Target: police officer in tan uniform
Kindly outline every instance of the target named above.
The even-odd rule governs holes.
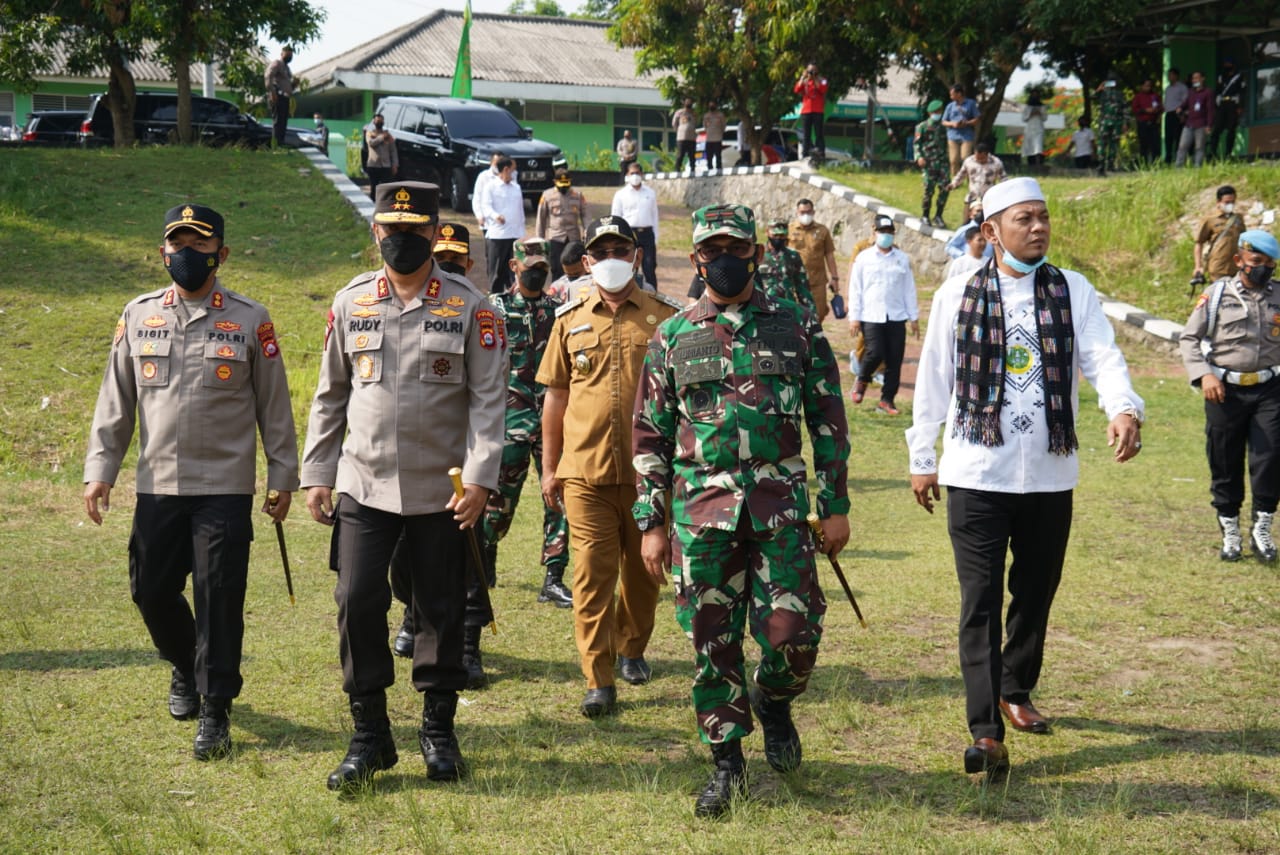
[[[94,523],[100,525],[137,420],[139,432],[135,515],[129,545],[130,590],[159,654],[172,665],[168,707],[175,720],[199,719],[193,754],[201,761],[225,756],[230,750],[229,711],[242,686],[240,663],[257,455],[255,431],[261,432],[269,490],[280,491],[277,501],[261,509],[275,520],[284,521],[298,483],[297,443],[285,371],[273,325],[264,306],[223,287],[216,274],[230,253],[224,242],[224,220],[215,210],[188,203],[166,212],[161,253],[172,284],[130,301],[118,322],[90,433],[84,471],[86,511]],[[192,580],[195,615],[183,594],[188,574]]]
[[[409,594],[415,634],[412,681],[425,698],[419,741],[431,780],[454,781],[466,772],[453,729],[458,692],[467,680],[462,661],[466,574],[466,528],[474,527],[497,480],[503,442],[506,367],[504,322],[466,278],[444,270],[431,259],[438,225],[438,186],[418,182],[394,181],[379,186],[372,230],[385,267],[358,276],[335,296],[325,337],[319,381],[311,412],[301,474],[309,511],[317,522],[334,525],[340,658],[355,729],[347,755],[328,779],[330,789],[343,790],[398,762],[386,709],[385,689],[394,682],[394,666],[386,632],[391,595],[387,568],[399,539],[412,578]],[[456,499],[447,470],[461,465],[465,496]]]
[[[540,200],[536,216],[535,235],[550,242],[549,260],[551,265],[551,277],[553,281],[564,275],[561,255],[567,243],[583,240],[585,224],[590,220],[586,199],[582,192],[573,188],[571,178],[567,170],[561,166],[555,172],[554,186],[545,190]]]
[[[1201,295],[1180,338],[1180,349],[1191,384],[1200,388],[1205,401],[1207,453],[1211,477],[1210,490],[1222,535],[1221,560],[1235,561],[1241,558],[1242,542],[1239,514],[1245,491],[1244,471],[1247,451],[1252,499],[1251,545],[1256,558],[1269,564],[1278,558],[1271,527],[1280,497],[1280,455],[1276,449],[1276,438],[1280,436],[1280,290],[1273,278],[1280,253],[1280,244],[1273,235],[1260,229],[1241,232],[1234,257],[1236,275],[1213,282]]]
[[[631,429],[636,391],[648,343],[658,325],[681,306],[638,288],[635,274],[643,259],[633,230],[623,217],[609,216],[592,221],[587,230],[587,266],[596,287],[586,295],[572,298],[560,308],[535,380],[547,387],[543,413],[542,497],[548,505],[566,510],[575,569],[572,595],[576,640],[588,689],[580,709],[585,716],[593,718],[613,712],[617,701],[614,673],[617,658],[623,679],[634,685],[646,683],[652,673],[643,655],[653,628],[659,583],[647,574],[640,553],[640,533],[630,511],[636,494],[631,452]]]

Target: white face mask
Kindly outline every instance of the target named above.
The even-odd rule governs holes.
[[[811,213],[798,214],[798,220],[801,225],[807,226],[812,224],[814,220],[814,215]]]
[[[633,279],[635,272],[634,262],[615,258],[610,258],[598,261],[592,261],[590,273],[594,282],[607,292],[616,293],[624,289]]]
[[[638,173],[632,173],[627,176],[627,183],[634,187],[639,187],[642,182],[642,176]]]
[[[1223,212],[1227,214],[1233,213],[1234,209],[1234,203],[1223,203],[1221,206]]]

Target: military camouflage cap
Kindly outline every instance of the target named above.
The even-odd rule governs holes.
[[[469,232],[465,226],[455,223],[443,223],[440,227],[436,244],[433,251],[436,255],[443,252],[453,252],[464,255],[469,255]]]
[[[727,235],[752,241],[756,240],[754,212],[749,207],[742,205],[721,204],[704,207],[697,210],[692,214],[693,230],[693,244],[698,244],[711,237],[719,235]]]
[[[532,237],[521,241],[516,241],[513,245],[513,258],[526,267],[531,267],[539,264],[548,265],[549,243],[545,238]]]
[[[768,226],[767,232],[768,236],[785,235],[789,234],[789,222],[785,219],[773,219]]]

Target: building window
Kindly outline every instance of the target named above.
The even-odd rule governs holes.
[[[1269,123],[1280,121],[1280,65],[1256,70],[1254,89],[1255,96],[1254,117],[1257,122]]]
[[[619,107],[614,109],[614,145],[621,139],[625,130],[630,130],[634,139],[638,139],[640,152],[649,152],[653,149],[663,147],[673,151],[675,147],[675,136],[665,112],[661,110]]]
[[[33,97],[33,111],[88,110],[90,96],[52,94],[46,93],[35,93]]]
[[[15,127],[15,97],[13,92],[0,92],[0,128],[7,127]]]

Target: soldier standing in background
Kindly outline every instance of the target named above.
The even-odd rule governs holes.
[[[228,257],[222,215],[204,206],[186,203],[166,212],[161,253],[172,284],[131,301],[120,318],[98,399],[86,453],[84,503],[90,519],[99,526],[137,421],[140,425],[134,522],[129,544],[130,592],[159,654],[172,665],[168,705],[173,719],[200,718],[192,752],[197,760],[217,759],[231,752],[229,716],[233,698],[240,694],[244,604],[252,530],[251,511],[257,460],[255,428],[261,433],[269,490],[279,491],[278,499],[261,510],[283,522],[298,484],[297,443],[285,372],[272,321],[264,307],[223,287],[216,272]],[[189,574],[193,589],[195,613],[182,594]]]
[[[695,804],[698,816],[720,817],[747,786],[741,739],[752,731],[752,709],[763,726],[766,759],[777,771],[790,772],[801,765],[801,743],[791,717],[791,701],[804,692],[816,660],[826,606],[816,575],[814,544],[805,521],[809,508],[801,423],[808,423],[819,489],[818,504],[827,552],[836,555],[848,540],[847,462],[849,443],[837,362],[814,314],[793,303],[776,301],[753,286],[762,248],[755,241],[754,212],[740,205],[715,205],[695,211],[692,263],[708,287],[698,302],[662,325],[650,343],[637,395],[633,442],[638,489],[633,514],[643,533],[644,566],[658,582],[674,573],[677,618],[696,650],[693,701],[702,742],[709,744],[716,770]],[[748,625],[762,650],[749,694],[742,643]]]
[[[914,140],[917,165],[921,168],[924,187],[922,198],[922,218],[925,223],[941,228],[946,228],[943,213],[949,194],[948,186],[950,179],[946,129],[941,123],[943,104],[941,100],[934,99],[927,106],[927,118],[916,125]],[[935,190],[937,194],[936,214],[931,221],[929,213]]]
[[[773,298],[789,300],[811,311],[815,310],[806,269],[799,253],[788,246],[788,222],[784,219],[776,219],[769,224],[767,232],[767,244],[759,269],[756,286]],[[689,296],[702,296],[700,292]]]
[[[535,235],[550,242],[549,259],[552,280],[559,279],[564,273],[561,261],[561,255],[567,243],[582,240],[586,223],[590,220],[584,193],[572,188],[571,176],[563,166],[555,170],[554,186],[543,191],[536,214]]]
[[[286,45],[281,48],[280,56],[267,66],[264,76],[264,83],[273,119],[273,140],[277,147],[284,146],[288,119],[290,115],[291,101],[296,82],[290,72],[289,65],[293,56],[292,46]]]
[[[1122,91],[1114,74],[1108,76],[1098,91],[1099,118],[1098,167],[1098,175],[1104,175],[1109,171],[1114,171],[1118,159],[1120,139],[1125,130],[1127,114],[1127,105]]]

